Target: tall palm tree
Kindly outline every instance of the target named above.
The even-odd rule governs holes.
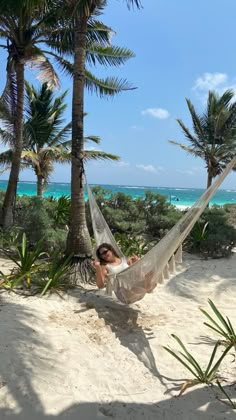
[[[51,64],[45,55],[39,49],[37,45],[39,36],[43,36],[43,30],[39,28],[44,26],[42,12],[46,10],[47,4],[47,0],[2,0],[0,3],[0,37],[6,42],[0,46],[8,52],[7,65],[7,81],[5,90],[2,98],[6,98],[10,95],[12,99],[12,106],[11,111],[14,122],[14,133],[15,141],[10,174],[6,193],[3,205],[3,225],[5,228],[9,226],[13,223],[13,210],[16,191],[20,168],[21,157],[23,142],[23,122],[25,65],[30,62],[35,64],[51,82],[52,84],[56,84],[58,80]]]
[[[47,83],[45,83],[37,90],[31,85],[26,82],[26,119],[24,123],[23,134],[23,149],[21,157],[21,168],[32,167],[37,178],[37,195],[41,197],[45,188],[46,188],[50,177],[54,169],[54,163],[67,163],[71,161],[71,122],[63,126],[64,121],[63,116],[65,110],[67,106],[64,101],[67,92],[65,92],[55,98],[52,90],[48,88]],[[102,159],[118,160],[119,156],[92,149],[84,151],[84,157],[85,161],[89,160]],[[10,118],[6,130],[0,128],[0,137],[5,144],[9,144],[14,148],[13,130],[13,126]],[[12,148],[5,151],[0,154],[0,164],[9,167],[12,160]],[[100,138],[96,136],[88,136],[84,138],[86,143],[90,141],[96,144],[100,144]],[[5,110],[5,124],[6,120],[7,110]]]
[[[73,63],[74,68],[73,81],[72,118],[72,160],[71,183],[71,221],[67,241],[67,254],[73,255],[78,263],[78,267],[87,267],[92,253],[91,242],[86,224],[83,185],[82,179],[83,175],[84,139],[84,88],[86,84],[85,72],[86,50],[86,37],[89,31],[89,23],[94,15],[102,13],[106,5],[106,0],[69,0],[65,3],[62,1],[59,8],[60,15],[67,16],[70,20],[73,33],[72,45]],[[140,0],[126,0],[129,6],[134,5],[141,7]],[[117,62],[112,61],[115,66]],[[86,269],[81,271],[86,273]],[[77,271],[78,278],[80,273]]]
[[[65,27],[61,27],[53,16],[52,11],[61,1],[47,0],[0,0],[0,37],[6,43],[0,44],[8,53],[7,66],[7,81],[2,100],[12,99],[12,118],[14,122],[14,147],[11,168],[8,185],[3,205],[3,226],[8,228],[13,222],[13,210],[19,174],[23,139],[24,81],[25,65],[30,63],[31,67],[40,71],[38,76],[40,80],[50,82],[50,86],[55,86],[60,82],[51,60],[52,59],[57,62],[64,71],[73,74],[73,64],[64,58],[65,53],[70,55],[72,34],[68,18]],[[86,42],[88,47],[87,56],[88,61],[101,60],[108,64],[112,62],[123,62],[133,55],[128,49],[116,48],[111,52],[109,48],[103,45],[99,49],[99,42],[108,43],[110,29],[95,20],[90,23],[89,32],[86,36]],[[91,90],[98,89],[103,94],[113,94],[131,88],[126,81],[115,79],[100,80],[87,71],[86,75],[87,85]],[[67,32],[66,46],[62,41],[64,37],[64,28]]]
[[[207,168],[207,188],[211,185],[214,178],[222,172],[226,165],[233,157],[236,153],[236,102],[232,102],[235,93],[231,90],[227,90],[220,96],[215,92],[209,91],[206,111],[200,115],[196,111],[189,99],[186,100],[191,116],[193,125],[193,133],[188,129],[180,119],[176,119],[190,144],[189,146],[173,141],[169,141],[191,154],[204,160]]]

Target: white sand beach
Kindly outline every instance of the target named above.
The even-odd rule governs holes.
[[[199,385],[191,388],[182,396],[177,398],[180,384],[192,376],[176,360],[163,349],[162,345],[170,345],[174,349],[178,348],[177,343],[171,337],[171,333],[178,335],[204,368],[213,349],[214,339],[219,338],[203,324],[205,317],[199,310],[200,305],[210,310],[207,299],[211,298],[221,311],[230,318],[232,323],[236,327],[236,253],[231,258],[207,261],[187,255],[177,275],[156,288],[152,293],[136,304],[127,307],[105,296],[103,291],[91,290],[83,291],[75,290],[63,295],[63,300],[55,294],[45,298],[33,297],[22,297],[17,294],[4,292],[0,294],[0,358],[0,419],[24,420],[43,419],[93,420],[98,419],[133,420],[200,420],[230,420],[236,418],[236,412],[223,402],[219,401],[216,396],[217,389]],[[233,350],[223,362],[220,370],[226,380],[223,384],[232,397],[236,395],[235,385],[231,385],[236,377],[236,363],[233,359]],[[221,346],[218,355],[224,350]]]

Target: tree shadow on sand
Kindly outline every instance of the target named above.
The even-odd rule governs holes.
[[[80,303],[84,304],[82,309],[74,312],[79,313],[95,309],[98,318],[103,319],[106,324],[120,341],[121,345],[129,349],[144,365],[154,376],[158,377],[162,384],[164,385],[163,378],[158,371],[153,353],[149,342],[154,336],[151,328],[142,325],[142,315],[141,311],[134,307],[124,305],[115,300],[113,300],[109,297],[93,291],[88,292],[78,291],[75,293],[73,290],[73,296],[77,298]],[[158,323],[158,317],[156,317],[157,321]]]
[[[16,303],[14,301],[1,299],[0,309],[1,319],[1,329],[0,354],[1,358],[0,369],[1,380],[0,393],[0,420],[8,420],[91,420],[111,419],[122,420],[174,420],[210,420],[235,419],[235,412],[225,404],[217,400],[208,387],[197,387],[188,391],[185,395],[179,398],[173,397],[172,392],[180,386],[178,379],[171,379],[169,391],[163,395],[163,399],[152,403],[142,402],[138,403],[132,402],[127,402],[104,398],[104,402],[86,402],[76,403],[61,411],[49,399],[56,393],[62,398],[67,389],[63,389],[63,383],[58,384],[59,392],[51,387],[36,390],[36,383],[49,371],[53,373],[53,368],[55,361],[50,359],[50,346],[45,336],[34,329],[34,321],[39,314],[34,313],[32,309],[25,306],[24,302]],[[142,352],[148,347],[148,340],[139,326],[138,310],[130,308],[120,308],[119,304],[98,298],[91,301],[91,297],[81,295],[80,299],[88,306],[95,305],[98,315],[106,321],[114,331],[119,340],[139,357],[137,349]],[[138,326],[136,332],[127,332],[121,324],[130,323]],[[236,398],[235,387],[226,386],[225,388],[232,398]],[[80,388],[74,396],[75,401],[80,401]],[[151,370],[156,368],[152,358],[149,360]],[[50,407],[48,407],[45,399],[48,393]],[[145,392],[145,401],[148,397],[147,391]],[[141,339],[141,344],[137,341]]]
[[[212,419],[217,420],[234,420],[236,413],[227,405],[215,398],[208,387],[202,388],[198,387],[182,396],[177,398],[173,397],[153,403],[140,403],[119,401],[117,400],[102,403],[90,402],[82,402],[71,406],[57,414],[49,414],[35,411],[33,407],[27,407],[17,413],[7,410],[0,410],[0,418],[14,420],[61,420],[65,419],[70,420],[99,420],[104,419],[127,420],[197,420],[208,420]]]
[[[39,339],[39,335],[34,329],[34,320],[37,314],[35,314],[23,304],[18,304],[4,298],[3,293],[0,293],[0,300],[1,335],[0,346],[0,355],[1,359],[0,366],[0,376],[1,380],[0,393],[0,401],[5,402],[10,405],[16,400],[19,410],[23,410],[25,405],[32,404],[34,413],[43,412],[43,407],[39,398],[32,384],[32,375],[35,365],[43,373],[48,367],[48,361],[45,355],[45,349],[48,348],[48,343]],[[5,418],[0,415],[0,419]]]

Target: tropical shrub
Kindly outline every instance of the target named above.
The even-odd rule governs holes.
[[[207,257],[216,258],[227,257],[231,255],[232,250],[236,244],[236,229],[229,224],[226,209],[214,206],[212,208],[205,210],[200,219],[194,227],[186,242],[186,247],[189,252],[195,252]]]
[[[147,252],[148,248],[146,241],[144,240],[140,237],[134,237],[130,235],[115,233],[114,236],[117,243],[124,255],[128,257],[134,255],[141,257]]]
[[[225,204],[223,207],[224,211],[225,209],[226,217],[227,221],[229,225],[234,226],[232,227],[236,228],[236,204]]]
[[[56,205],[53,217],[55,227],[64,227],[69,225],[70,216],[71,208],[71,201],[69,197],[64,195],[57,199],[56,201]]]
[[[110,194],[110,197],[107,198],[107,192],[104,193],[99,187],[96,187],[95,194],[96,200],[110,228],[113,233],[126,234],[128,233],[130,236],[135,237],[142,235],[149,235],[152,239],[159,240],[176,222],[181,216],[181,212],[173,206],[166,202],[166,198],[159,194],[154,194],[150,191],[145,191],[145,197],[135,200],[123,193]],[[88,210],[87,217],[90,233],[92,233],[91,218]]]

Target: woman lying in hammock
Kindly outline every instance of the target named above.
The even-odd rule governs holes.
[[[116,251],[111,245],[107,243],[103,243],[98,247],[96,251],[96,255],[99,261],[94,261],[94,265],[96,269],[96,283],[99,288],[103,288],[105,284],[107,276],[113,274],[118,274],[130,265],[134,263],[139,260],[139,256],[134,255],[128,259],[119,257]]]

